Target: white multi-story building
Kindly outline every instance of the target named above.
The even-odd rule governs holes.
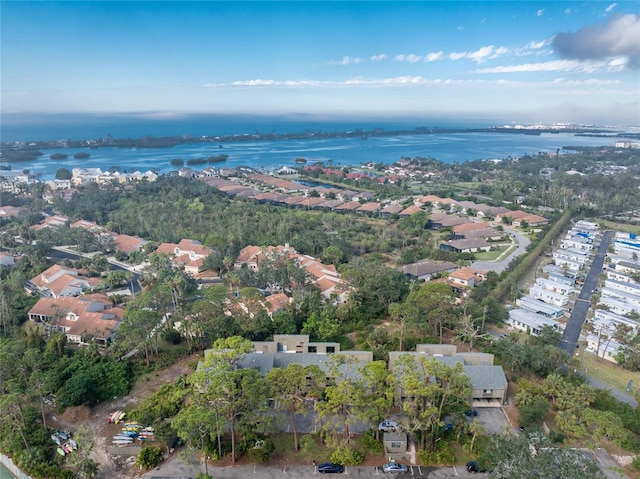
[[[535,336],[540,336],[543,326],[549,326],[554,330],[561,331],[563,327],[562,323],[528,310],[522,309],[514,309],[509,312],[509,319],[507,320],[507,324],[516,329]]]
[[[573,285],[569,285],[564,282],[556,281],[550,278],[536,278],[536,286],[538,286],[549,291],[563,295],[567,295],[571,294],[574,290]]]
[[[529,295],[530,296],[535,299],[539,299],[549,304],[561,307],[568,305],[568,297],[562,294],[553,292],[546,289],[537,285],[530,288]]]

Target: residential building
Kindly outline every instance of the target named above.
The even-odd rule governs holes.
[[[502,366],[493,366],[494,355],[486,353],[458,353],[455,345],[439,344],[418,344],[415,352],[393,351],[389,353],[389,370],[398,374],[397,361],[403,356],[408,355],[417,360],[422,357],[441,361],[451,367],[459,362],[464,368],[465,374],[469,377],[472,391],[470,399],[471,407],[501,407],[506,399],[508,384]],[[396,390],[396,400],[400,401],[406,397],[399,383]],[[431,379],[436,381],[438,378]]]
[[[491,250],[491,244],[483,238],[464,238],[466,239],[450,240],[445,243],[441,243],[439,247],[441,250],[452,251],[458,253],[474,253],[483,251],[487,252]]]
[[[123,317],[124,311],[121,307],[113,307],[105,294],[93,294],[75,298],[64,297],[58,298],[41,298],[28,313],[29,320],[34,321],[37,325],[42,326],[45,332],[60,331],[64,332],[69,342],[77,344],[86,344],[92,342],[105,343],[111,339]]]
[[[48,297],[55,298],[77,296],[90,289],[94,288],[101,282],[100,278],[91,278],[81,275],[77,269],[68,268],[57,264],[52,266],[26,283],[25,290],[30,294],[37,294],[43,297]]]
[[[559,322],[532,311],[524,309],[513,309],[509,311],[509,317],[506,323],[513,328],[531,335],[536,336],[540,335],[544,326],[548,326],[554,330],[559,331],[563,330],[563,325]]]
[[[413,280],[423,280],[427,281],[435,276],[455,271],[458,267],[455,263],[444,261],[440,261],[425,259],[417,262],[405,265],[398,268],[398,270]]]
[[[170,262],[174,268],[184,268],[185,272],[191,275],[196,275],[204,270],[204,261],[213,251],[212,249],[204,246],[199,242],[191,239],[182,239],[179,244],[167,243],[163,243],[157,248],[156,253],[161,254],[167,254],[170,258]]]
[[[534,299],[538,299],[552,305],[562,307],[568,305],[568,297],[563,294],[554,292],[549,290],[545,287],[536,284],[530,288],[529,292],[529,296]]]
[[[521,308],[552,319],[557,319],[564,316],[564,309],[561,307],[546,303],[541,300],[532,298],[531,296],[525,296],[516,300],[516,304]]]

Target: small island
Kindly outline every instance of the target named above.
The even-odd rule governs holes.
[[[210,156],[207,158],[207,162],[210,163],[223,162],[228,160],[229,159],[229,155],[225,154],[221,154],[219,155],[214,155]]]
[[[90,154],[85,152],[77,152],[79,153],[75,153],[73,156],[74,159],[85,159],[90,157]]]
[[[51,155],[50,154],[50,159],[57,160],[64,160],[68,158],[68,155],[63,153],[55,153]]]

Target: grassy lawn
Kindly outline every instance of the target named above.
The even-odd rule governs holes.
[[[515,248],[515,246],[499,246],[496,250],[492,250],[487,252],[480,252],[474,253],[476,260],[483,261],[493,261],[497,259],[503,252],[510,248]]]
[[[640,388],[640,373],[628,371],[611,362],[597,357],[593,354],[584,354],[584,365],[587,370],[589,375],[615,389],[625,392],[630,379],[634,381],[633,389]]]

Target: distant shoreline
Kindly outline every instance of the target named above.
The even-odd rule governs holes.
[[[375,128],[368,130],[358,128],[347,131],[338,131],[306,130],[301,132],[283,133],[263,133],[222,135],[193,137],[188,135],[174,136],[155,136],[149,135],[138,138],[114,138],[109,135],[104,138],[76,140],[55,140],[24,142],[2,142],[0,146],[0,163],[17,163],[31,161],[42,155],[40,150],[47,149],[86,148],[90,150],[101,148],[129,148],[156,149],[171,148],[182,145],[195,144],[209,144],[223,151],[225,143],[238,143],[258,141],[316,140],[337,139],[357,139],[368,140],[369,138],[416,135],[459,134],[506,134],[532,136],[539,136],[543,134],[571,134],[584,137],[599,137],[611,139],[626,139],[639,138],[640,134],[617,132],[596,128],[522,128],[500,127],[466,128],[441,128],[417,127],[413,129],[389,129]]]

